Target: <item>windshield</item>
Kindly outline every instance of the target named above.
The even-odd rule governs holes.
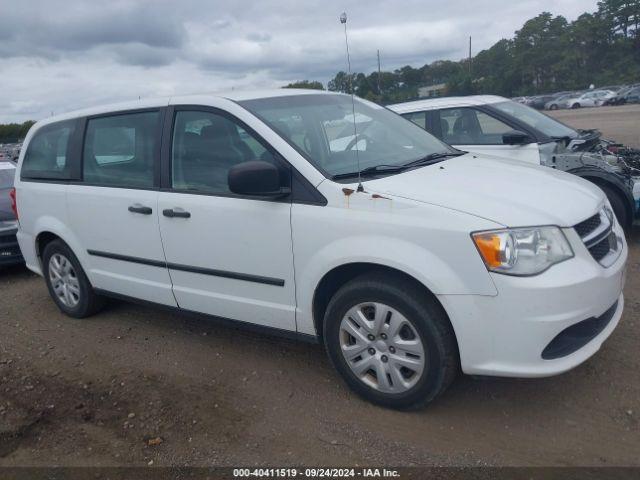
[[[552,118],[536,110],[525,105],[510,101],[506,101],[493,104],[491,105],[498,110],[514,117],[524,123],[536,129],[546,135],[553,138],[562,138],[566,137],[575,138],[579,135],[576,131]]]
[[[436,153],[452,153],[456,151],[411,122],[388,110],[373,103],[356,98],[354,117],[351,97],[347,95],[307,94],[250,100],[239,102],[267,124],[295,148],[326,176],[334,177],[381,165],[390,166],[400,166]]]

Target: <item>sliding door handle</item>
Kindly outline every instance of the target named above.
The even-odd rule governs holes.
[[[139,204],[135,204],[128,207],[128,211],[134,213],[136,213],[146,215],[151,215],[153,210],[149,207],[144,206]]]
[[[191,216],[190,212],[185,211],[181,209],[164,209],[163,211],[163,215],[170,218],[190,218]]]

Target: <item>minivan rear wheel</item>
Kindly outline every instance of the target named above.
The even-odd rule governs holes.
[[[430,402],[447,389],[458,372],[458,352],[454,333],[446,315],[439,303],[413,282],[399,275],[387,274],[365,274],[345,284],[330,301],[325,314],[324,327],[324,342],[333,365],[352,389],[367,400],[383,406],[402,409],[420,407]]]
[[[69,247],[62,240],[54,240],[46,245],[42,255],[44,277],[51,297],[62,312],[74,318],[84,318],[94,314],[101,309],[104,304],[104,299],[95,293],[78,260]]]

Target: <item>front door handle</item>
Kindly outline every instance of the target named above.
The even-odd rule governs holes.
[[[170,218],[190,218],[191,216],[190,212],[185,211],[180,209],[176,210],[177,209],[164,209],[163,211],[163,215]]]
[[[152,214],[152,209],[149,207],[144,206],[139,204],[135,204],[128,207],[128,211],[134,213],[142,214],[144,215],[148,215]]]

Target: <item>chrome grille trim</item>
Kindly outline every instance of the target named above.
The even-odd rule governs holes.
[[[621,251],[622,240],[616,234],[614,230],[615,218],[611,212],[612,220],[609,217],[603,206],[598,213],[574,226],[574,230],[578,233],[590,254],[599,264],[606,268],[612,265],[617,259]]]

